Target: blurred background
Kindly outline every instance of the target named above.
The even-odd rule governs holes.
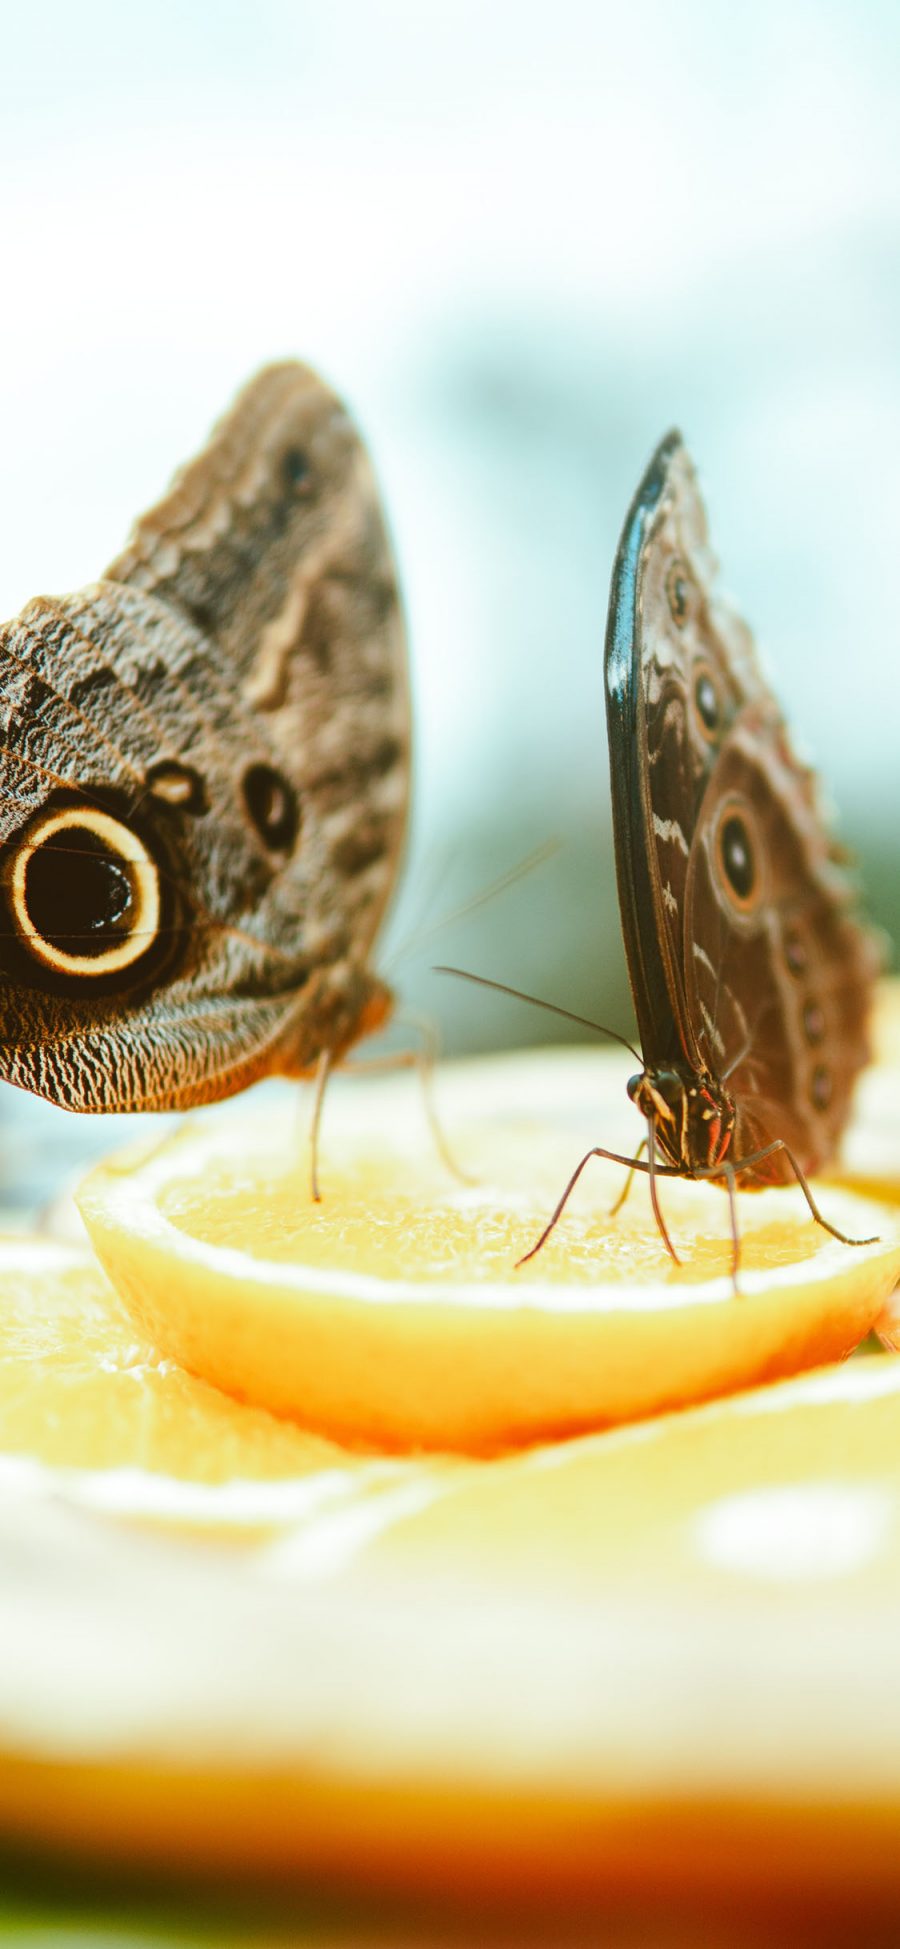
[[[433,961],[450,960],[627,1029],[631,1021],[612,862],[601,661],[608,583],[621,518],[651,447],[672,422],[681,425],[700,468],[725,584],[753,625],[798,738],[824,772],[880,925],[899,934],[898,818],[900,443],[900,10],[873,0],[759,0],[748,17],[705,0],[640,0],[414,4],[414,0],[264,0],[127,9],[99,0],[5,13],[1,69],[0,612],[10,614],[33,593],[77,587],[99,571],[253,368],[274,356],[299,355],[317,364],[349,401],[367,433],[387,498],[407,600],[416,710],[416,809],[404,879],[381,959],[405,1000],[436,1020],[451,1052],[550,1037],[550,1017],[430,973]],[[0,1172],[8,1196],[37,1157],[49,1183],[73,1144],[103,1149],[112,1134],[3,1091]],[[545,842],[553,858],[455,924],[425,932]]]

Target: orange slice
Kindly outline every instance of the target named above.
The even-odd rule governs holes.
[[[164,1356],[140,1330],[86,1248],[37,1237],[12,1237],[0,1240],[0,1496],[51,1490],[99,1511],[130,1518],[254,1536],[352,1503],[357,1524],[363,1501],[401,1493],[408,1498],[418,1479],[417,1467],[347,1450],[258,1408],[241,1404]]]
[[[743,1293],[730,1289],[727,1202],[706,1186],[664,1184],[665,1209],[687,1265],[668,1268],[638,1187],[613,1226],[604,1209],[621,1180],[599,1171],[553,1242],[554,1271],[508,1272],[600,1121],[612,1144],[627,1146],[630,1115],[611,1065],[572,1053],[467,1066],[445,1080],[442,1107],[451,1138],[479,1183],[455,1187],[434,1159],[414,1092],[375,1084],[328,1104],[321,1211],[310,1210],[293,1096],[269,1095],[260,1152],[244,1105],[91,1177],[83,1206],[116,1271],[123,1253],[150,1327],[135,1320],[81,1251],[19,1240],[0,1251],[0,1838],[100,1862],[351,1887],[489,1894],[503,1906],[540,1904],[559,1919],[576,1902],[655,1899],[662,1904],[819,1899],[859,1919],[900,1896],[900,1721],[890,1685],[900,1584],[900,1361],[858,1361],[680,1413],[503,1458],[386,1457],[338,1447],[184,1372],[162,1332],[187,1327],[187,1346],[223,1350],[235,1330],[238,1385],[275,1328],[282,1365],[309,1374],[314,1351],[337,1398],[370,1414],[400,1371],[406,1415],[416,1381],[447,1393],[459,1426],[514,1426],[555,1388],[567,1412],[582,1380],[557,1331],[590,1327],[591,1410],[696,1384],[734,1386],[743,1361],[798,1363],[830,1334],[845,1347],[873,1315],[898,1267],[892,1217],[827,1186],[820,1195],[835,1222],[882,1231],[881,1245],[856,1251],[822,1238],[789,1193],[742,1199]],[[388,1323],[381,1367],[348,1306]],[[296,1291],[318,1330],[313,1344],[296,1333]],[[439,1339],[462,1291],[454,1340]]]
[[[872,1906],[900,1896],[900,1705],[891,1683],[900,1592],[900,1361],[857,1362],[637,1427],[458,1470],[453,1483],[432,1463],[435,1493],[353,1525],[351,1509],[322,1508],[236,1552],[133,1531],[81,1508],[62,1478],[0,1499],[0,1829],[10,1847],[39,1842],[79,1858],[230,1877],[275,1875],[350,1888],[424,1888],[444,1898],[481,1889],[506,1904],[542,1902],[562,1923],[571,1904],[653,1896],[671,1917],[674,1902],[843,1901],[859,1941]]]
[[[78,1198],[97,1254],[143,1330],[166,1355],[230,1393],[328,1434],[397,1449],[428,1446],[485,1452],[644,1416],[846,1354],[867,1333],[900,1273],[900,1226],[896,1217],[831,1185],[820,1193],[826,1216],[850,1235],[879,1241],[850,1248],[815,1226],[798,1189],[742,1195],[740,1295],[733,1291],[728,1200],[717,1186],[665,1180],[660,1195],[684,1264],[672,1267],[649,1215],[643,1181],[614,1221],[608,1211],[624,1176],[615,1166],[591,1164],[553,1238],[536,1259],[516,1272],[515,1261],[534,1242],[574,1165],[594,1141],[627,1151],[640,1127],[626,1097],[620,1056],[568,1049],[460,1065],[442,1076],[441,1109],[450,1140],[476,1182],[456,1184],[434,1154],[414,1079],[342,1084],[328,1101],[322,1161],[324,1202],[312,1205],[294,1092],[269,1094],[265,1109],[199,1120],[159,1146],[94,1170]]]

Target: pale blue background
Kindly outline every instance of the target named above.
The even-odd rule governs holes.
[[[452,1047],[547,1035],[549,1019],[431,978],[430,961],[450,958],[625,1025],[628,1011],[611,864],[601,659],[608,576],[619,523],[647,453],[669,423],[680,422],[700,464],[726,581],[757,629],[793,724],[825,773],[867,874],[875,913],[898,931],[900,442],[900,9],[878,4],[679,4],[363,4],[363,0],[129,7],[56,4],[4,15],[0,83],[0,614],[40,590],[76,586],[98,571],[251,369],[272,356],[297,353],[321,365],[366,426],[390,507],[407,592],[417,705],[417,815],[395,940],[451,908],[548,837],[561,843],[552,863],[391,967],[402,992],[441,1021]],[[48,1146],[60,1122],[34,1104],[20,1113]]]

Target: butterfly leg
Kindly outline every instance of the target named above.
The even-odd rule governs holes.
[[[651,1203],[656,1224],[668,1254],[676,1265],[681,1264],[668,1232],[659,1202],[657,1184],[660,1168],[656,1163],[655,1132],[652,1119],[647,1119],[647,1131],[648,1169]],[[639,1168],[636,1160],[633,1168]]]
[[[434,1022],[425,1017],[404,1010],[397,1013],[398,1022],[409,1026],[421,1039],[421,1047],[411,1054],[419,1074],[425,1111],[435,1149],[450,1173],[463,1185],[474,1185],[478,1180],[462,1169],[448,1145],[436,1107],[434,1083],[436,1066],[440,1051],[440,1037]]]
[[[735,1167],[729,1163],[724,1166],[723,1173],[728,1194],[732,1239],[732,1265],[731,1270],[732,1282],[735,1295],[739,1295],[738,1274],[740,1259],[740,1237],[737,1214]]]
[[[398,1011],[395,1018],[396,1024],[410,1026],[421,1038],[421,1048],[414,1050],[394,1051],[357,1062],[343,1061],[341,1067],[359,1074],[387,1073],[401,1069],[415,1067],[419,1073],[425,1112],[435,1149],[449,1172],[465,1185],[476,1184],[478,1180],[463,1170],[453,1155],[444,1133],[436,1108],[434,1092],[434,1075],[440,1048],[438,1034],[433,1023],[426,1018],[414,1015],[407,1011]]]
[[[743,1171],[754,1167],[778,1151],[783,1151],[786,1156],[814,1220],[833,1237],[845,1244],[861,1246],[878,1243],[878,1238],[853,1239],[831,1224],[820,1211],[813,1196],[808,1180],[788,1145],[779,1139],[732,1165],[693,1171],[696,1178],[720,1178],[729,1176],[732,1181]]]
[[[638,1157],[630,1158],[595,1146],[585,1154],[573,1172],[548,1222],[534,1245],[516,1263],[516,1270],[535,1257],[547,1241],[559,1220],[586,1166],[593,1157],[616,1163],[631,1171],[640,1171],[649,1175],[651,1166]],[[668,1166],[655,1166],[655,1175],[678,1176],[679,1172]]]
[[[326,1048],[321,1051],[316,1064],[313,1109],[310,1131],[310,1186],[312,1202],[320,1202],[321,1198],[318,1171],[320,1129],[326,1088],[333,1064],[333,1052]]]
[[[647,1147],[645,1139],[641,1141],[633,1165],[629,1170],[622,1190],[611,1207],[609,1213],[610,1220],[615,1218],[624,1206],[633,1183],[635,1174],[643,1154]]]

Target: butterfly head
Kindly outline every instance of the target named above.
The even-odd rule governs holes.
[[[731,1143],[736,1113],[734,1102],[723,1084],[710,1074],[673,1065],[644,1071],[632,1077],[627,1085],[628,1095],[653,1129],[655,1140],[669,1162],[686,1175],[713,1167],[724,1159]]]

